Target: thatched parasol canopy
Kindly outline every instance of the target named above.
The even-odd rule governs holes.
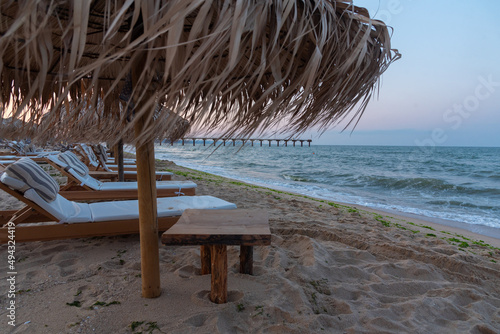
[[[88,0],[76,1],[26,0],[22,1],[3,1],[0,8],[1,104],[5,106],[2,113],[14,111],[14,116],[33,120],[36,125],[44,113],[51,111],[49,119],[36,133],[41,140],[49,137],[44,129],[72,126],[61,122],[93,124],[94,139],[111,140],[133,126],[119,102],[125,91],[134,96],[136,114],[145,113],[154,101],[162,102],[165,114],[172,110],[196,126],[202,124],[205,129],[244,134],[278,125],[284,131],[297,134],[314,125],[324,129],[340,120],[358,104],[353,117],[361,115],[378,82],[378,78],[400,54],[390,49],[390,37],[387,27],[380,21],[371,20],[366,9],[353,6],[350,1],[311,0],[307,1],[204,1],[186,0],[172,1],[146,0],[124,1]],[[170,126],[171,122],[148,122],[140,139],[150,139]],[[134,87],[147,87],[151,94],[144,94],[144,89],[131,89],[130,74],[137,58],[142,56],[143,69]],[[104,131],[110,118],[121,120],[119,131]],[[103,107],[97,116],[105,122],[95,122],[96,113],[79,110],[97,107],[102,98]],[[61,106],[69,101],[73,103],[72,114],[61,117]],[[137,50],[143,51],[139,57]]]
[[[108,141],[119,140],[133,127],[137,146],[143,296],[154,297],[160,295],[154,171],[154,156],[152,141],[158,134],[174,130],[176,124],[172,111],[189,122],[194,127],[217,131],[223,135],[244,135],[279,126],[283,132],[298,134],[313,126],[323,129],[338,122],[351,112],[353,119],[361,115],[377,85],[379,77],[400,54],[391,49],[388,29],[382,22],[371,20],[366,10],[355,6],[349,1],[317,0],[84,0],[76,1],[52,0],[7,0],[0,3],[0,94],[1,116],[19,118],[36,128],[36,139],[47,140],[50,128],[73,129],[64,133],[69,137],[83,131],[96,139]],[[107,131],[111,123],[114,131]]]

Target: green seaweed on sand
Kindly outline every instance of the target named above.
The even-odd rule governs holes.
[[[24,293],[32,291],[30,290],[32,289],[29,289],[25,290],[19,290],[15,293],[18,294],[19,294],[19,295]]]
[[[66,305],[70,306],[81,307],[81,302],[79,301],[74,301],[70,303],[66,303]]]
[[[258,312],[251,317],[254,317],[259,315],[263,315],[263,306],[261,305],[257,305],[259,306],[255,306],[255,311]]]
[[[132,322],[130,325],[130,329],[131,327],[132,331],[135,331],[135,329],[142,325],[145,321],[140,321],[142,322],[136,321]]]
[[[154,332],[153,331],[157,330],[160,332],[162,332],[159,327],[157,323],[158,322],[133,321],[129,326],[134,333],[146,333],[150,334]],[[139,329],[142,331],[137,332],[134,330]]]
[[[386,227],[390,227],[391,226],[390,221],[389,223],[386,219],[385,221],[382,216],[377,214],[375,214],[374,218],[381,223]]]

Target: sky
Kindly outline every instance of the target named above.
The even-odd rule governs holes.
[[[496,0],[379,0],[354,0],[354,4],[368,9],[372,18],[380,19],[393,29],[391,45],[402,54],[402,58],[392,64],[382,76],[379,94],[371,101],[356,128],[343,131],[344,122],[319,136],[317,132],[309,131],[300,137],[313,139],[313,144],[354,145],[464,146],[491,146],[500,147],[500,18],[500,1]]]

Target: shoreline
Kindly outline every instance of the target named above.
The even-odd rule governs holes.
[[[201,275],[200,246],[166,246],[159,244],[161,295],[154,299],[141,298],[141,247],[139,235],[126,235],[15,243],[15,288],[7,279],[8,247],[0,247],[1,269],[0,291],[15,290],[15,310],[16,326],[9,333],[170,333],[174,334],[221,333],[431,333],[495,333],[500,331],[500,248],[479,241],[470,233],[455,232],[432,224],[391,214],[258,186],[178,166],[172,162],[155,160],[156,169],[173,171],[173,180],[191,180],[197,184],[196,195],[210,195],[234,203],[241,209],[262,210],[268,212],[272,238],[270,246],[254,246],[253,276],[239,273],[239,247],[229,246],[227,250],[228,304],[214,304],[208,299],[211,283],[210,275]],[[6,326],[9,298],[0,299],[0,326]],[[5,195],[0,205],[5,210],[20,206]]]
[[[500,229],[495,228],[482,225],[474,225],[461,222],[443,219],[386,209],[375,208],[353,203],[348,203],[315,197],[291,191],[284,188],[272,188],[267,185],[259,184],[255,184],[244,181],[202,171],[192,168],[182,166],[168,160],[156,160],[175,164],[175,166],[188,170],[196,171],[200,173],[211,175],[221,178],[254,186],[275,191],[282,193],[293,194],[299,197],[304,197],[313,199],[320,202],[331,202],[348,207],[352,207],[374,214],[382,215],[386,217],[394,219],[400,222],[406,222],[409,220],[419,225],[429,226],[436,230],[443,230],[456,235],[466,235],[468,239],[473,239],[493,245],[500,248]]]

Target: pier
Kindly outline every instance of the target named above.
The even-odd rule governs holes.
[[[285,144],[283,146],[287,147],[290,141],[294,148],[298,142],[302,148],[306,142],[310,148],[312,140],[310,139],[258,139],[250,138],[248,139],[242,138],[183,138],[179,140],[183,146],[187,143],[192,143],[193,146],[195,146],[196,142],[203,142],[203,146],[206,146],[207,142],[211,145],[216,146],[218,142],[222,142],[223,146],[226,146],[226,142],[229,145],[236,146],[236,142],[241,142],[243,146],[250,142],[253,147],[255,142],[259,143],[262,148],[264,142],[267,142],[269,147],[271,147],[272,142],[276,142],[277,146],[280,147],[280,142]],[[170,140],[170,145],[174,145],[174,141]]]

